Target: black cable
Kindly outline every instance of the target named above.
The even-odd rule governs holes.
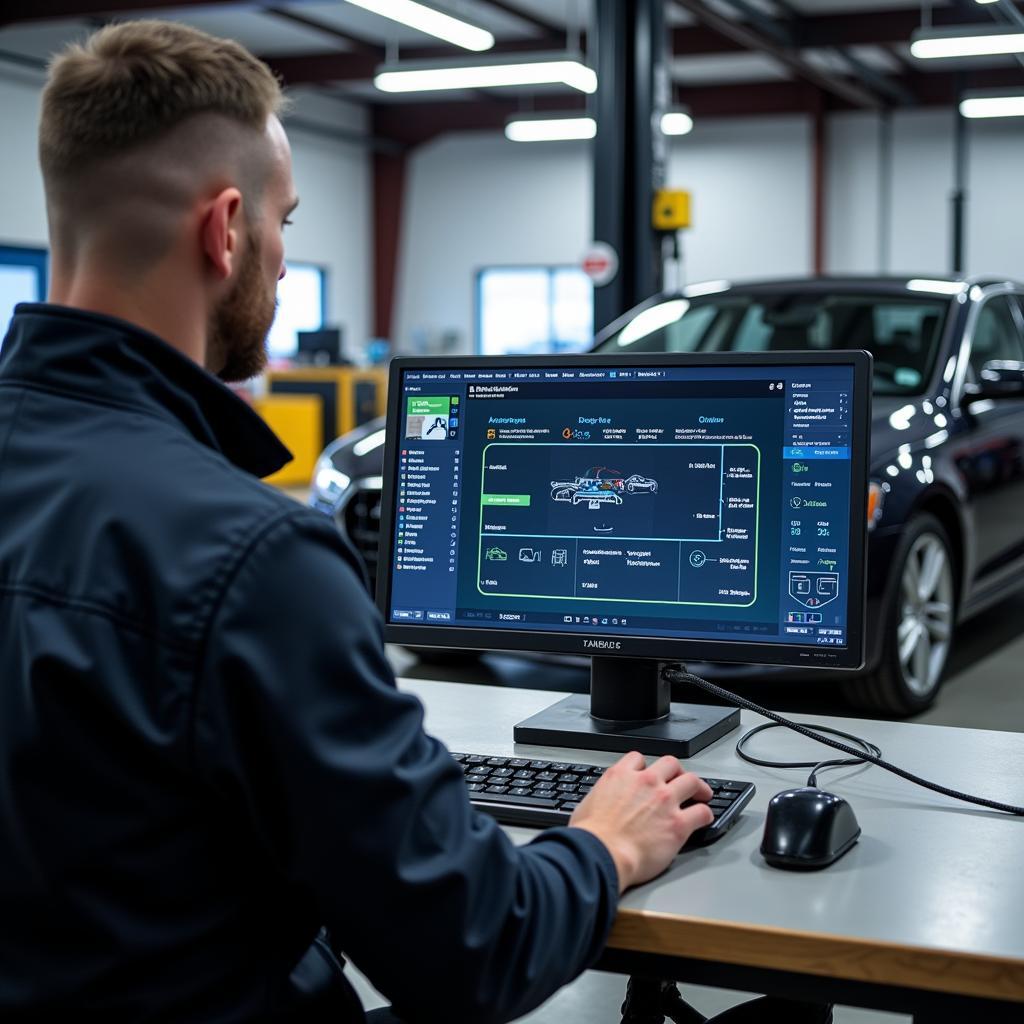
[[[867,751],[858,751],[854,748],[816,733],[811,729],[786,719],[778,714],[753,703],[683,669],[666,666],[663,670],[663,676],[671,682],[690,683],[720,699],[737,706],[754,712],[811,739],[859,759],[872,763],[915,784],[945,796],[1017,816],[1024,816],[1024,808],[967,794],[930,782],[894,765]]]
[[[783,762],[761,759],[747,753],[744,748],[748,740],[765,730],[782,727],[778,722],[768,722],[748,730],[737,743],[735,749],[738,756],[747,762],[766,767],[790,769],[797,768],[812,768],[806,785],[817,787],[817,774],[826,768],[848,766],[856,766],[868,763],[865,757],[798,762]],[[842,737],[860,745],[864,752],[881,759],[881,749],[874,744],[857,736],[827,727],[815,725],[811,728],[817,733],[824,733]]]

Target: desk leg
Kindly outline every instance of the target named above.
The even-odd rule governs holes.
[[[675,1024],[705,1024],[706,1018],[683,1000],[675,982],[652,978],[633,976],[628,979],[625,1001],[621,1006],[622,1024],[663,1024],[666,1016]]]

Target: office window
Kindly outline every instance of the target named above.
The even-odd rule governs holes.
[[[320,330],[324,326],[326,297],[325,280],[326,275],[323,268],[313,264],[286,262],[286,276],[278,283],[277,298],[278,305],[274,323],[268,338],[269,357],[278,359],[293,358],[297,350],[297,331]]]
[[[493,267],[480,270],[477,275],[478,351],[485,355],[579,352],[588,349],[592,341],[593,327],[592,283],[582,271],[574,267]]]
[[[1,347],[15,306],[22,302],[36,302],[45,300],[47,286],[47,254],[45,250],[17,247],[0,246],[0,343]]]

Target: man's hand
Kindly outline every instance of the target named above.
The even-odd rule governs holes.
[[[712,796],[710,788],[700,777],[683,769],[678,759],[666,755],[645,768],[643,755],[632,751],[607,770],[570,818],[570,825],[588,830],[600,838],[609,850],[618,870],[620,891],[649,880],[662,872],[694,831],[711,824],[714,816],[706,803]],[[691,800],[701,801],[684,809],[679,805]]]

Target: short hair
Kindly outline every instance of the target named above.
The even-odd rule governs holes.
[[[39,137],[40,163],[47,183],[66,182],[93,164],[158,139],[195,114],[217,114],[262,133],[270,116],[281,112],[284,102],[280,84],[268,67],[235,41],[214,37],[189,26],[154,20],[137,20],[112,24],[91,35],[84,43],[71,45],[52,60],[43,96]]]

